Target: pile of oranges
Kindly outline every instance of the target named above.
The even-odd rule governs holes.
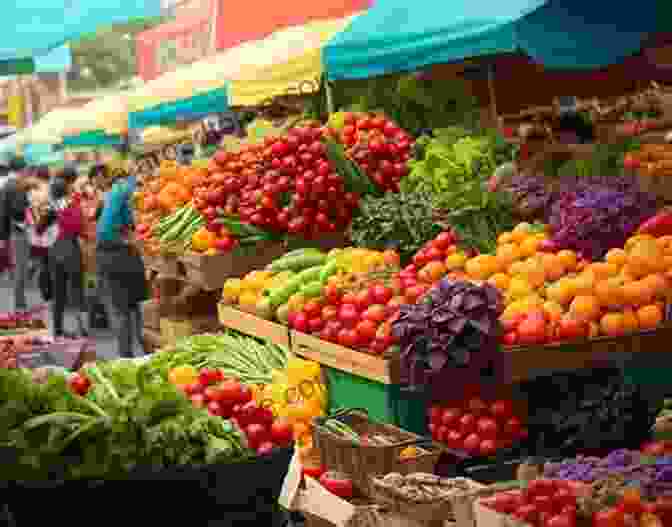
[[[502,293],[505,305],[501,320],[505,330],[504,343],[511,345],[539,344],[582,337],[619,336],[641,330],[652,329],[663,323],[666,303],[672,295],[672,236],[656,238],[646,235],[637,235],[630,238],[624,247],[610,250],[602,261],[590,262],[569,249],[546,253],[548,233],[543,225],[521,223],[511,231],[499,235],[496,253],[470,257],[458,250],[445,259],[444,268],[453,277],[491,283]]]

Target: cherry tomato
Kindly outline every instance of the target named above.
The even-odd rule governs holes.
[[[361,345],[368,344],[376,338],[377,329],[377,325],[373,322],[369,320],[363,320],[357,324],[356,329],[358,336],[358,340]]]

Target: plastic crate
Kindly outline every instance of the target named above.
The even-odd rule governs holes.
[[[398,385],[375,382],[343,371],[323,366],[329,385],[329,402],[330,412],[342,408],[354,408],[361,407],[364,402],[371,418],[380,422],[394,425],[405,430],[421,435],[427,435],[426,416],[426,407],[424,399],[415,397],[408,397],[403,394]]]

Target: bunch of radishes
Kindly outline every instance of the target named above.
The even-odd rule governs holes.
[[[520,419],[514,414],[512,401],[502,399],[487,403],[479,397],[474,397],[466,401],[460,401],[445,405],[434,405],[429,410],[429,429],[434,439],[445,443],[453,449],[467,452],[471,455],[490,456],[495,454],[499,449],[508,447],[518,441],[527,438],[528,432],[523,426]]]
[[[383,190],[399,192],[399,182],[408,172],[407,162],[411,157],[411,151],[413,144],[412,137],[391,120],[381,115],[346,113],[340,139],[347,149],[348,153],[365,173]]]

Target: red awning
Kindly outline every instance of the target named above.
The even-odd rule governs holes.
[[[222,0],[216,0],[220,2],[217,6],[217,49],[222,50],[236,46],[244,42],[261,39],[276,31],[287,27],[303,25],[313,20],[341,18],[366,9],[372,4],[372,0],[285,0],[281,2],[271,2],[267,0],[247,0],[243,2],[233,2]]]

